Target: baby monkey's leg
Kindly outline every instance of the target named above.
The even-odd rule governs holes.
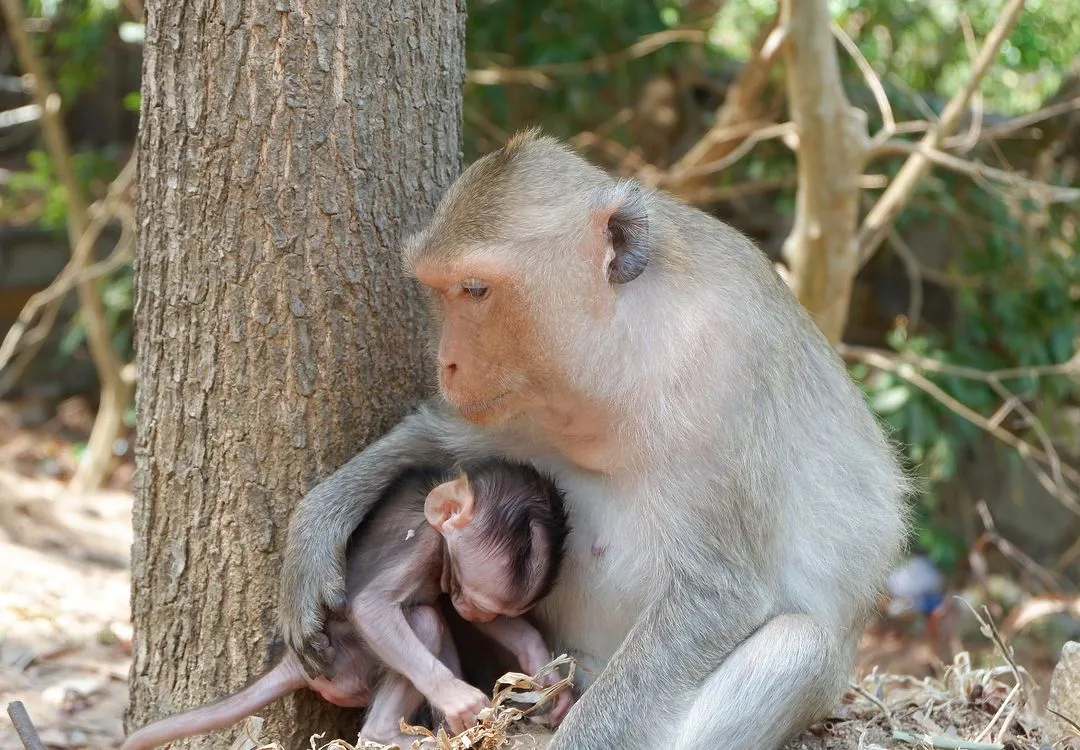
[[[360,734],[363,739],[386,744],[396,744],[407,749],[416,738],[400,733],[399,720],[403,717],[408,721],[420,709],[424,701],[423,696],[406,678],[389,670],[379,684],[367,713],[367,717]],[[437,655],[455,675],[460,676],[461,672],[457,653],[440,613],[432,606],[417,606],[408,613],[407,620],[417,637],[430,652]],[[452,658],[447,660],[447,646]]]

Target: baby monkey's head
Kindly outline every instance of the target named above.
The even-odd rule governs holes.
[[[445,539],[447,555],[442,580],[443,590],[449,594],[456,609],[468,621],[487,622],[499,616],[515,617],[529,610],[553,588],[560,569],[568,527],[562,493],[553,482],[530,465],[502,460],[487,460],[463,464],[455,478],[438,485],[426,496],[425,511],[426,519]]]

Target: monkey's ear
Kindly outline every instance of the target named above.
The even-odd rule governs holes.
[[[615,285],[632,281],[643,273],[649,262],[652,249],[650,239],[647,193],[645,188],[631,180],[621,180],[614,186],[603,189],[597,197],[597,218],[606,223],[605,234],[610,247],[611,260],[606,271],[609,281]]]
[[[456,479],[442,483],[430,491],[425,500],[425,516],[430,525],[440,531],[465,527],[472,522],[474,510],[473,493],[466,477],[463,475]]]

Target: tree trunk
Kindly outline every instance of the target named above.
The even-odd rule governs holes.
[[[277,578],[290,510],[303,493],[405,414],[425,391],[421,297],[400,271],[397,245],[425,219],[460,168],[461,87],[464,77],[464,9],[461,0],[357,0],[260,3],[148,0],[141,129],[135,312],[138,364],[133,612],[135,639],[128,727],[221,696],[262,671],[275,631]],[[305,693],[269,710],[266,738],[302,748],[316,731],[355,740],[357,725]],[[185,747],[222,747],[220,738],[190,741]]]
[[[866,159],[868,142],[865,114],[851,106],[843,89],[827,0],[782,0],[780,18],[786,29],[784,48],[789,108],[798,132],[798,185],[794,226],[782,249],[793,291],[831,342],[839,342],[846,324],[853,282],[858,268],[858,247],[854,240],[858,224],[860,192],[859,179]]]

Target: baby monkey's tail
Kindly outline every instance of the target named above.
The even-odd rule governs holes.
[[[162,719],[147,725],[131,734],[121,746],[120,750],[150,750],[166,743],[227,727],[255,713],[274,701],[308,685],[303,670],[291,652],[286,652],[285,656],[269,671],[241,690],[216,702]]]

